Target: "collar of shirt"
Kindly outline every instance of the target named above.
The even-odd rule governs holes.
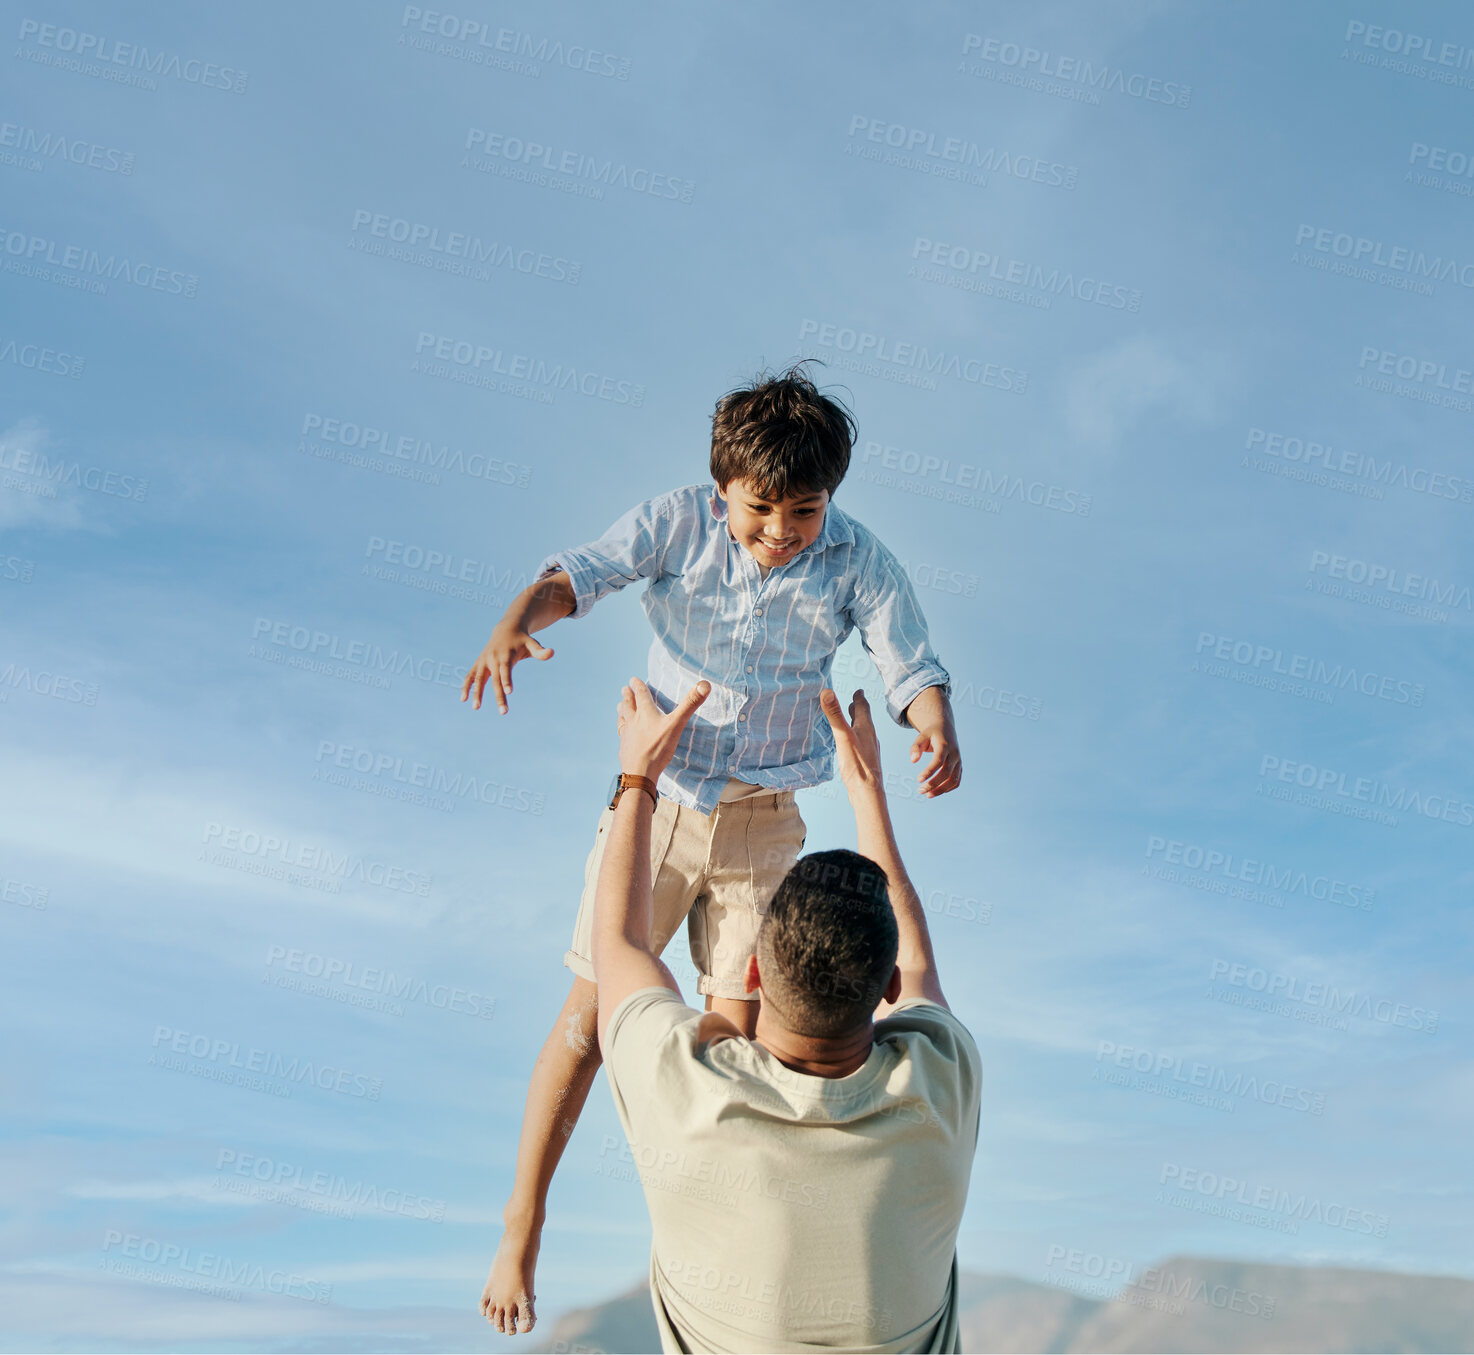
[[[854,543],[856,539],[847,516],[841,510],[837,510],[831,500],[826,506],[823,526],[814,546],[822,550],[837,544]],[[716,492],[716,485],[712,482],[708,502],[711,516],[725,525],[728,516],[726,503]]]

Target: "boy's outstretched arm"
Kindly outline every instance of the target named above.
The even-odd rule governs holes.
[[[561,618],[582,616],[600,599],[643,578],[658,577],[673,534],[672,497],[667,495],[637,504],[622,515],[596,540],[546,557],[538,569],[534,583],[513,601],[462,686],[463,702],[475,684],[475,708],[480,708],[482,692],[489,678],[493,682],[499,711],[506,714],[512,666],[524,657],[551,658],[554,652],[532,639],[531,633]]]
[[[567,573],[558,570],[536,581],[515,598],[493,630],[491,637],[463,682],[462,701],[474,690],[473,708],[479,709],[487,681],[492,680],[499,712],[507,713],[507,696],[512,691],[511,670],[515,663],[530,656],[543,660],[553,658],[553,650],[540,644],[531,634],[574,612],[576,604],[574,589]]]
[[[850,721],[846,722],[836,693],[827,688],[822,691],[819,702],[835,736],[837,766],[856,817],[858,852],[882,867],[898,928],[897,964],[902,980],[897,1002],[919,997],[946,1007],[922,903],[903,865],[889,815],[881,772],[879,746],[869,704],[862,690],[856,689],[849,707]],[[882,1003],[876,1014],[886,1016],[894,1004]]]
[[[935,685],[926,688],[913,699],[905,710],[905,717],[918,734],[911,747],[911,760],[913,764],[926,752],[934,755],[919,777],[923,798],[932,798],[956,788],[960,784],[962,767],[950,699],[944,686]]]
[[[934,756],[918,776],[922,798],[935,798],[958,787],[961,777],[961,761],[948,693],[951,677],[931,646],[927,623],[904,566],[884,544],[876,540],[863,557],[848,609],[860,634],[862,645],[875,664],[886,689],[886,710],[898,725],[910,724],[917,732],[910,754],[913,764],[927,751]]]

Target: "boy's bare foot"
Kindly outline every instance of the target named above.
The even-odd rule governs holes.
[[[540,1245],[540,1227],[529,1222],[515,1223],[508,1221],[505,1226],[481,1299],[480,1310],[497,1331],[509,1335],[531,1332],[535,1324],[534,1272]]]
[[[519,1143],[514,1189],[502,1212],[503,1232],[481,1299],[480,1310],[499,1333],[514,1335],[531,1331],[535,1324],[534,1276],[551,1177],[575,1126],[601,1062],[597,1038],[597,988],[592,982],[575,976],[561,1012],[539,1054],[531,1076]]]

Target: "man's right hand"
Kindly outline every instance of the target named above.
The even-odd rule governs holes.
[[[917,998],[947,1006],[939,981],[924,909],[902,861],[889,816],[881,772],[879,746],[869,704],[863,690],[856,690],[849,706],[850,722],[844,720],[837,695],[828,687],[820,692],[820,703],[834,733],[839,774],[844,783],[856,817],[858,854],[875,862],[886,875],[890,900],[896,917],[898,936],[897,969],[900,987],[877,1008],[878,1016],[888,1016],[896,1002]]]
[[[829,687],[820,691],[820,704],[834,734],[839,775],[848,792],[852,795],[857,791],[870,789],[883,790],[879,744],[869,704],[863,689],[856,689],[849,705],[850,722],[845,721],[837,694]]]
[[[510,623],[504,620],[494,629],[490,639],[463,682],[461,701],[465,701],[474,688],[473,709],[479,709],[487,682],[491,681],[500,713],[507,713],[507,698],[512,691],[511,668],[520,660],[531,656],[544,661],[553,657],[554,651],[538,642],[520,623]]]

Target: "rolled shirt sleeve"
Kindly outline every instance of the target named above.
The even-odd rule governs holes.
[[[905,727],[905,709],[926,687],[939,686],[950,695],[950,676],[931,647],[927,625],[911,582],[898,558],[881,542],[873,538],[852,594],[850,610],[864,648],[874,662],[885,685],[887,710],[894,722]]]
[[[550,554],[539,564],[535,580],[561,569],[568,574],[577,601],[571,618],[583,617],[598,600],[643,578],[658,578],[669,533],[669,495],[639,503],[617,519],[600,537],[589,543]]]

